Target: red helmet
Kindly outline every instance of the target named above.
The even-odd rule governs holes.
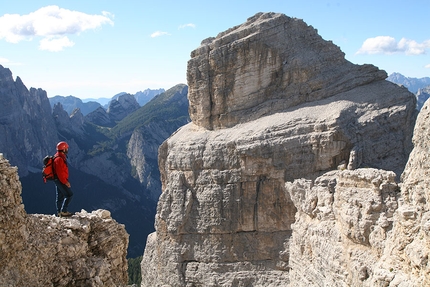
[[[69,147],[67,143],[63,141],[62,141],[58,143],[57,146],[57,151],[62,151],[68,149]]]

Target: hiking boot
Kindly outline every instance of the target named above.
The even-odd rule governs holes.
[[[61,217],[69,217],[73,215],[72,213],[68,212],[60,212],[59,215]]]

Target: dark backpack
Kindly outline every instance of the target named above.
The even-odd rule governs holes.
[[[54,168],[54,161],[56,157],[57,156],[47,156],[43,159],[43,163],[44,165],[42,170],[42,174],[44,183],[48,182],[47,181],[56,179],[56,176]]]

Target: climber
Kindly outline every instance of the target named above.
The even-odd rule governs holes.
[[[56,187],[56,201],[57,213],[59,217],[69,217],[73,214],[67,211],[68,207],[73,195],[70,182],[68,181],[69,177],[68,167],[67,162],[67,156],[69,147],[67,143],[62,141],[57,144],[57,152],[55,155],[54,164],[54,168],[56,175],[55,183]]]

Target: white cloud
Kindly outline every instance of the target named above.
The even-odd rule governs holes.
[[[167,32],[159,31],[157,31],[153,33],[151,35],[152,38],[163,36],[166,35],[172,35]]]
[[[90,15],[77,11],[73,11],[53,5],[40,8],[36,11],[25,15],[11,14],[6,14],[0,17],[0,39],[4,39],[8,42],[13,43],[17,43],[25,40],[30,41],[37,37],[43,37],[40,44],[42,48],[48,43],[64,43],[68,42],[64,38],[67,34],[71,35],[80,33],[87,30],[93,30],[98,28],[105,24],[113,25],[113,15],[108,12],[102,12],[102,15]],[[69,42],[62,47],[70,46],[70,39]]]
[[[55,52],[61,51],[66,47],[72,47],[75,43],[70,40],[69,40],[67,36],[63,36],[65,37],[55,37],[53,38],[49,37],[45,38],[40,41],[39,49],[41,50],[45,50]]]
[[[383,54],[404,53],[407,55],[420,55],[425,54],[427,49],[430,49],[430,40],[427,40],[422,43],[417,43],[416,41],[403,38],[398,42],[396,42],[395,38],[388,36],[379,36],[374,38],[369,38],[364,41],[361,48],[357,52],[356,54]]]
[[[5,58],[1,58],[0,56],[0,64],[8,63],[11,62],[7,59]]]
[[[425,68],[430,68],[430,64],[426,64],[428,65],[425,65]]]
[[[193,28],[197,27],[196,26],[196,25],[192,23],[187,23],[189,24],[184,24],[179,26],[178,29],[183,29],[188,27]]]
[[[22,65],[21,63],[17,62],[13,62],[6,58],[4,58],[0,57],[0,65],[6,66],[4,65],[11,66],[17,66]]]
[[[114,19],[115,18],[114,14],[111,13],[107,11],[102,11],[102,14],[106,17],[110,19]],[[113,21],[112,24],[113,26]]]

